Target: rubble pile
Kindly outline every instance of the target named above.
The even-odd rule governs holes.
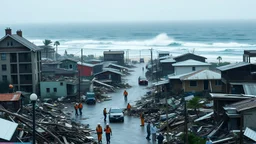
[[[91,131],[88,127],[90,126],[86,125],[80,124],[75,121],[71,119],[70,113],[65,113],[63,110],[65,105],[60,104],[56,105],[58,104],[43,103],[37,102],[35,112],[36,116],[36,139],[37,143],[58,143],[62,144],[71,143],[79,144],[90,143],[94,142],[93,137],[90,136]],[[32,105],[26,105],[19,111],[14,113],[7,110],[2,107],[0,108],[0,112],[4,112],[4,119],[8,119],[14,122],[18,123],[19,136],[18,137],[21,142],[28,142],[31,140],[33,123],[32,118]]]

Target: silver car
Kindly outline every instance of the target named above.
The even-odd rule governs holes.
[[[119,108],[110,108],[109,113],[109,122],[119,121],[124,122],[124,117],[123,110]]]

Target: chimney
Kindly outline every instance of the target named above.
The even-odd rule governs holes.
[[[9,35],[7,34],[11,35],[12,33],[10,28],[6,28],[5,31],[6,35]]]
[[[18,36],[22,37],[22,32],[23,31],[19,30],[16,32]]]

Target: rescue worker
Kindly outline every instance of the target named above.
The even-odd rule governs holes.
[[[143,112],[140,114],[141,124],[140,126],[144,126],[144,114]]]
[[[103,130],[105,131],[107,144],[110,144],[110,134],[112,137],[112,131],[109,125],[110,124],[107,124],[105,129]]]
[[[96,130],[98,138],[98,143],[102,143],[102,131],[103,133],[102,128],[99,122],[98,125],[96,128]]]
[[[107,113],[106,107],[105,109],[104,107],[103,113],[104,117],[104,121],[106,121]]]
[[[129,116],[130,114],[131,106],[128,102],[127,106],[127,110]]]
[[[82,112],[83,106],[81,102],[78,104],[78,106],[80,114],[81,116],[82,114]]]
[[[128,95],[128,93],[125,89],[123,94],[126,98]]]
[[[75,112],[76,117],[78,114],[78,104],[77,102],[74,106]]]
[[[146,139],[148,140],[152,140],[150,139],[151,131],[151,122],[148,122],[147,127],[147,136]]]
[[[158,136],[157,135],[158,144],[163,144],[164,137],[161,132],[160,132]]]

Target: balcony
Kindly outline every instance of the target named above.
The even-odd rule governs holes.
[[[19,67],[19,73],[32,73],[32,68],[31,64],[20,64]]]
[[[12,75],[13,73],[17,74],[18,73],[17,68],[17,64],[11,64],[11,71]]]
[[[19,53],[19,62],[31,62],[31,53]]]
[[[32,84],[32,75],[20,75],[20,84]]]
[[[17,63],[17,54],[15,53],[11,53],[10,56],[10,62]]]

